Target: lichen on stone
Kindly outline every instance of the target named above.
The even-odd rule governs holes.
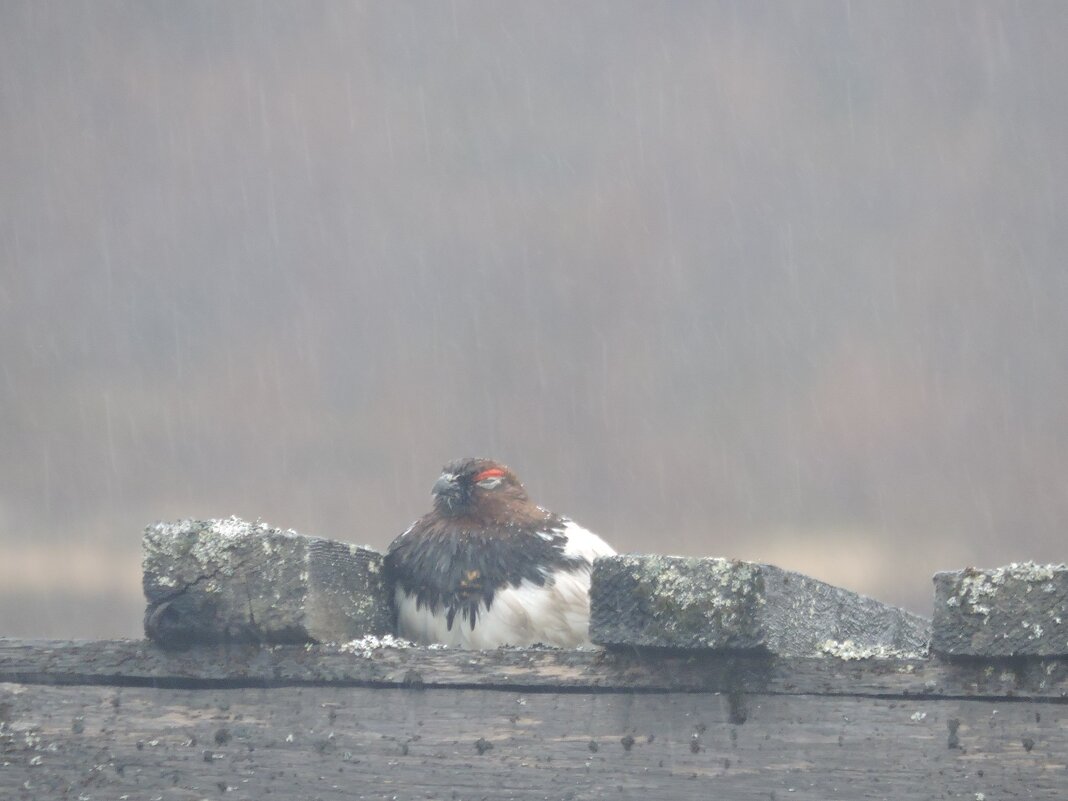
[[[1051,564],[1041,565],[1030,562],[1023,562],[983,571],[972,568],[967,569],[962,573],[957,592],[946,600],[947,606],[960,607],[963,611],[989,618],[992,608],[986,603],[995,596],[999,588],[1011,581],[1025,583],[1027,593],[1037,584],[1044,581],[1043,591],[1048,593],[1056,591],[1056,587],[1052,582],[1058,573],[1068,570],[1064,564]]]
[[[898,649],[884,645],[859,645],[849,639],[842,641],[828,639],[820,643],[818,655],[829,656],[845,661],[851,661],[871,659],[922,659],[927,657],[927,651],[913,651]]]
[[[340,644],[338,648],[339,652],[358,655],[365,659],[371,658],[376,651],[383,648],[409,648],[416,647],[414,643],[404,639],[396,637],[390,634],[385,634],[381,636],[369,635]]]

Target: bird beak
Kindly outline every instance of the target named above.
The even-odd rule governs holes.
[[[459,488],[456,482],[456,476],[448,473],[443,473],[435,483],[432,489],[432,495],[446,499],[451,499],[459,494]]]

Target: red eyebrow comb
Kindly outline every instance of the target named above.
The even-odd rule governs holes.
[[[499,478],[504,477],[505,474],[503,470],[498,468],[490,468],[477,474],[473,480],[476,482],[491,478]]]

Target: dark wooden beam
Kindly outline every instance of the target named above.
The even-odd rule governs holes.
[[[936,660],[793,658],[645,651],[563,651],[508,649],[479,652],[403,648],[273,647],[198,647],[172,652],[142,641],[69,642],[0,640],[0,799],[121,799],[283,798],[576,799],[833,799],[1063,799],[1068,771],[1068,665],[1063,659],[949,663]]]
[[[0,799],[28,799],[284,799],[709,799],[776,801],[843,799],[1063,799],[1068,781],[1068,708],[1065,704],[922,698],[910,699],[807,695],[751,695],[739,704],[728,695],[710,693],[560,692],[491,689],[314,686],[273,688],[207,689],[0,684]]]
[[[758,693],[762,694],[1014,699],[1056,702],[1068,700],[1068,660],[1034,659],[947,662],[934,659],[865,659],[848,661],[827,657],[793,658],[641,650],[583,651],[511,649],[488,651],[435,650],[423,648],[371,648],[353,651],[331,646],[195,646],[183,651],[164,650],[146,641],[55,641],[0,639],[0,683],[138,686],[181,688],[221,688],[303,686],[400,686],[493,688],[562,693],[590,691]]]

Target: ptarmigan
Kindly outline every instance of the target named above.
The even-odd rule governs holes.
[[[593,559],[616,553],[601,538],[571,520],[536,506],[510,468],[488,459],[468,458],[448,463],[433,487],[434,508],[391,543],[385,564],[393,580],[399,635],[421,644],[437,643],[474,649],[540,644],[563,647],[589,646],[589,585]]]

